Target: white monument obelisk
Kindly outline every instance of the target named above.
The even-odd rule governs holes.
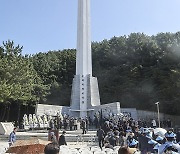
[[[96,77],[92,77],[92,65],[91,44],[90,23],[90,0],[78,0],[78,16],[77,37],[77,42],[76,63],[76,74],[74,77],[72,87],[71,101],[71,105],[70,109],[72,114],[79,117],[85,117],[87,116],[89,112],[93,111],[93,106],[97,106],[100,105],[100,101],[98,85],[97,79]]]

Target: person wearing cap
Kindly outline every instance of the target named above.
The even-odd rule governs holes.
[[[139,142],[133,138],[131,138],[126,142],[128,142],[128,146],[131,148],[137,148],[138,146],[138,144]]]
[[[155,149],[154,148],[157,143],[158,145],[158,142],[152,139],[149,139],[148,144],[149,144],[148,151],[148,152],[153,153],[155,153]]]
[[[63,145],[67,145],[65,138],[66,131],[63,131],[61,136],[59,138],[59,146]]]
[[[153,149],[154,151],[154,153],[158,153],[159,149],[161,145],[162,144],[156,143],[158,144],[155,144]]]
[[[168,142],[171,142],[175,141],[176,137],[176,135],[173,131],[173,129],[170,129],[165,133],[165,137]]]
[[[152,128],[156,128],[156,120],[154,119],[153,118],[151,122]]]
[[[180,154],[180,148],[178,144],[177,145],[175,138],[176,140],[176,135],[173,131],[173,129],[170,129],[166,132],[168,133],[165,133],[166,142],[160,146],[159,151],[160,153],[172,151],[170,152],[179,152]]]
[[[160,136],[157,136],[155,140],[160,144],[163,144],[164,142],[164,138]]]

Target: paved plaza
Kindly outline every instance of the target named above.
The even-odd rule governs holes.
[[[80,131],[67,131],[66,138],[67,143],[69,148],[75,148],[79,149],[85,147],[89,147],[98,145],[95,139],[96,131],[90,131],[85,134],[82,135],[82,130],[78,130]],[[17,137],[17,140],[24,140],[36,138],[44,140],[48,140],[48,131],[46,130],[39,130],[41,131],[36,131],[18,132],[16,133]],[[8,148],[9,147],[8,143],[8,139],[9,135],[0,135],[0,154],[6,153],[5,152]],[[59,134],[63,133],[61,132],[63,131],[59,131]]]

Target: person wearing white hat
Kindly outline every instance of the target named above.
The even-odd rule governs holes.
[[[139,142],[133,138],[130,138],[127,142],[129,147],[132,148],[137,148],[138,146],[138,144]]]
[[[176,142],[176,135],[171,128],[170,131],[169,129],[165,135],[166,141],[166,142],[159,147],[159,153],[168,152],[172,152],[170,153],[176,152],[180,153],[180,147]]]
[[[156,120],[153,119],[151,122],[152,127],[155,128],[156,128]]]
[[[164,142],[164,138],[160,136],[157,136],[155,140],[160,144],[163,144]]]
[[[174,133],[172,129],[171,129],[166,132],[168,133],[165,133],[165,137],[168,142],[175,142],[176,138],[176,134]]]
[[[162,145],[158,143],[156,144],[155,144],[153,149],[154,151],[154,153],[158,153],[159,149],[159,147]]]
[[[148,148],[148,152],[155,153],[154,147],[157,143],[158,145],[158,142],[152,139],[151,138],[148,142],[149,146]]]

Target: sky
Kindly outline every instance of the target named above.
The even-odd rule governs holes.
[[[59,50],[76,48],[77,26],[77,4],[78,0],[0,0],[0,44],[1,46],[3,41],[12,40],[14,41],[16,45],[19,44],[24,47],[23,50],[23,54],[35,54],[39,52],[46,52],[50,50]],[[101,41],[104,39],[109,39],[115,36],[128,35],[133,32],[142,32],[149,35],[154,35],[160,32],[175,32],[180,31],[180,0],[91,0],[91,29],[92,41]]]

